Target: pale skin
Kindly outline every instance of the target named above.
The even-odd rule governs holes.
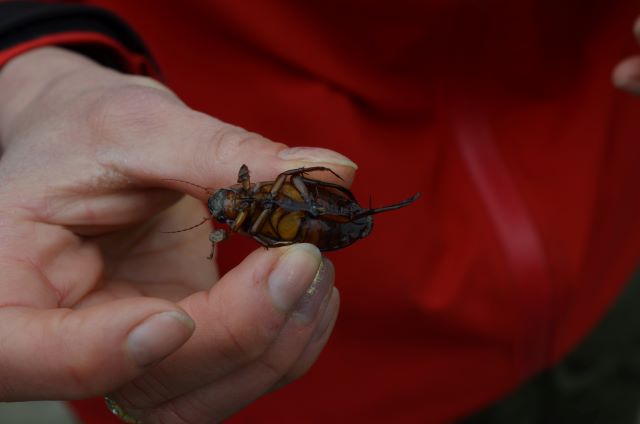
[[[79,399],[108,393],[133,415],[148,423],[201,423],[222,420],[262,395],[299,377],[312,365],[328,339],[338,313],[339,293],[333,286],[333,266],[311,245],[266,250],[260,247],[220,279],[214,262],[207,260],[209,224],[184,233],[168,234],[161,232],[187,227],[206,215],[204,190],[166,178],[185,180],[206,187],[224,187],[235,183],[240,164],[249,163],[255,181],[267,180],[291,167],[329,166],[350,183],[356,166],[341,154],[318,148],[292,149],[190,109],[167,88],[152,79],[118,73],[70,51],[53,47],[33,50],[14,59],[0,70],[0,317],[0,401],[43,399]]]
[[[332,264],[321,261],[318,250],[308,245],[266,250],[259,248],[220,280],[214,263],[207,261],[209,227],[205,225],[176,237],[160,232],[184,227],[203,218],[206,192],[166,178],[186,180],[207,187],[224,187],[235,181],[240,163],[249,163],[254,181],[267,180],[288,169],[313,166],[328,166],[350,183],[356,166],[342,155],[323,149],[292,149],[189,109],[169,89],[150,79],[119,74],[67,50],[43,47],[21,55],[0,70],[0,323],[0,401],[43,399],[76,399],[109,393],[133,415],[149,423],[205,423],[224,419],[265,393],[298,378],[313,364],[327,340],[338,313],[339,295],[333,284]],[[612,73],[616,87],[640,95],[640,56],[625,59]],[[640,22],[635,33],[640,41]]]
[[[614,69],[612,77],[614,85],[618,88],[636,95],[640,96],[640,55],[635,55],[624,60]],[[636,38],[640,44],[640,18],[638,18],[635,23],[633,30],[635,38]]]

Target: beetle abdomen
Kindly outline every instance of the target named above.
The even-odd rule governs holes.
[[[310,243],[315,245],[322,251],[330,251],[346,247],[369,234],[373,226],[373,221],[372,217],[361,218],[350,222],[340,222],[333,220],[328,220],[323,217],[314,217],[303,211],[288,212],[282,208],[277,208],[259,231],[258,235],[273,245],[277,245],[283,242],[298,243]],[[242,232],[249,235],[249,228],[244,227]]]
[[[371,216],[355,219],[350,218],[363,211],[358,204],[342,195],[323,188],[311,192],[312,196],[307,203],[295,187],[288,183],[284,184],[279,194],[272,199],[269,195],[272,184],[267,183],[260,186],[259,192],[255,195],[250,216],[243,225],[242,232],[249,235],[251,227],[265,207],[271,208],[270,216],[264,223],[256,235],[263,239],[267,244],[280,245],[284,242],[295,243],[310,243],[315,245],[322,251],[336,250],[348,246],[369,234],[373,225],[373,220]]]

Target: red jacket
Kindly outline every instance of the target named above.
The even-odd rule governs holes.
[[[391,203],[420,190],[424,197],[410,208],[377,217],[373,234],[353,247],[330,254],[336,266],[343,307],[333,336],[315,367],[303,379],[254,403],[231,422],[448,422],[494,402],[537,372],[556,363],[585,336],[611,304],[639,262],[640,100],[613,90],[609,75],[616,62],[637,50],[630,30],[639,9],[632,0],[422,1],[367,2],[361,1],[206,1],[98,0],[89,2],[110,8],[134,26],[152,50],[169,84],[190,106],[290,145],[313,145],[339,150],[361,165],[352,190],[364,200],[371,194],[374,205]],[[221,248],[220,264],[227,270],[256,245],[235,237]]]

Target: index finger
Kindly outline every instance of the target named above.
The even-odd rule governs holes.
[[[101,113],[101,123],[100,135],[107,138],[102,156],[103,162],[137,182],[147,185],[160,186],[180,191],[205,200],[208,194],[197,186],[213,189],[236,184],[239,167],[244,163],[250,168],[252,181],[271,181],[281,172],[295,168],[315,166],[325,166],[337,173],[344,181],[328,175],[316,175],[320,178],[349,185],[358,166],[346,157],[334,151],[322,148],[300,147],[289,148],[285,145],[187,108],[184,104],[166,99],[167,94],[149,87],[136,87],[125,92],[121,92],[106,101],[105,109]],[[185,184],[174,180],[182,180],[196,185]]]

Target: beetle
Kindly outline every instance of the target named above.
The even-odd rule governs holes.
[[[321,251],[330,251],[344,248],[369,235],[373,227],[373,215],[405,207],[419,198],[420,192],[398,203],[378,208],[362,208],[351,191],[340,185],[309,178],[305,174],[316,171],[330,172],[342,181],[341,177],[329,168],[320,166],[294,169],[282,172],[274,181],[251,183],[248,168],[244,163],[239,170],[237,184],[230,187],[216,190],[208,199],[207,205],[210,213],[218,221],[227,225],[231,231],[249,236],[265,247],[277,247],[306,242],[316,245]],[[208,236],[213,246],[227,238],[229,233],[223,229],[216,229]]]

